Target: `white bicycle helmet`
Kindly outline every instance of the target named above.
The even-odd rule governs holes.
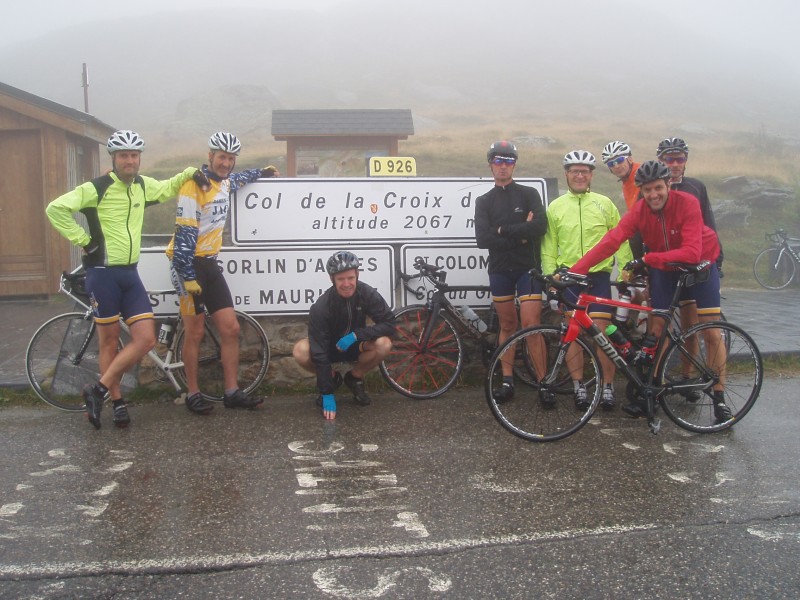
[[[601,157],[603,162],[606,163],[615,158],[622,156],[631,156],[632,153],[629,145],[621,141],[612,141],[605,145],[602,151]]]
[[[338,273],[353,269],[359,270],[360,266],[359,259],[355,254],[349,251],[338,251],[329,258],[326,265],[326,270],[331,277]]]
[[[566,154],[564,158],[563,163],[565,170],[574,165],[583,165],[587,166],[593,171],[596,167],[596,160],[593,154],[584,150],[575,150]]]
[[[117,151],[142,151],[145,145],[144,141],[136,132],[129,130],[117,130],[109,138],[107,142],[107,149],[110,155]]]
[[[209,149],[214,150],[219,150],[231,154],[238,155],[242,146],[236,136],[231,133],[225,132],[216,132],[209,138],[208,145]]]

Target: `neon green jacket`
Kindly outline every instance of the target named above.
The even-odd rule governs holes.
[[[610,230],[615,227],[620,220],[619,210],[608,197],[590,191],[577,195],[570,191],[551,202],[547,209],[548,228],[541,244],[541,260],[543,273],[550,274],[562,266],[571,267]],[[633,259],[629,244],[625,241],[615,255],[620,268]],[[614,258],[610,257],[595,265],[591,272],[612,271]]]
[[[46,213],[54,228],[74,244],[82,247],[97,246],[97,250],[88,255],[87,266],[116,266],[137,264],[139,258],[144,211],[147,206],[166,201],[176,196],[182,184],[193,176],[197,168],[189,167],[168,180],[160,181],[149,177],[137,175],[133,183],[128,185],[121,181],[113,171],[105,177],[110,184],[99,200],[97,183],[101,178],[84,183],[73,190],[53,200],[46,208]],[[83,213],[87,219],[89,232],[79,225],[72,215],[78,212]]]

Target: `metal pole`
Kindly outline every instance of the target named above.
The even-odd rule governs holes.
[[[84,100],[85,112],[89,114],[89,104],[88,89],[89,85],[88,80],[88,71],[87,64],[83,62],[82,82],[82,86],[84,89]]]

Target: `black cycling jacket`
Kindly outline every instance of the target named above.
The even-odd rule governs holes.
[[[536,189],[512,182],[505,187],[496,186],[488,192],[477,198],[475,208],[475,231],[477,246],[489,250],[488,272],[493,273],[540,268],[540,242],[547,229],[547,220],[545,210],[540,195]],[[526,221],[529,212],[533,212],[533,221]],[[498,227],[502,228],[501,233],[497,233]]]
[[[317,375],[317,386],[321,394],[333,394],[333,386],[329,353],[335,350],[335,344],[342,337],[353,331],[356,335],[358,342],[371,341],[384,336],[392,336],[395,331],[395,318],[387,303],[376,289],[359,280],[353,297],[346,299],[340,296],[332,286],[311,306],[308,333],[311,357],[316,367]],[[367,316],[375,323],[366,325]]]
[[[704,224],[717,232],[717,228],[713,212],[706,187],[700,180],[688,177],[683,177],[681,183],[671,183],[669,188],[688,193],[696,197],[699,201]],[[716,261],[717,266],[721,267],[723,259],[723,253],[721,241],[717,235],[719,241],[720,253]]]

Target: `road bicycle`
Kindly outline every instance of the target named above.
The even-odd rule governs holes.
[[[800,261],[800,256],[797,251],[800,247],[800,238],[789,237],[784,229],[777,229],[772,233],[766,233],[764,238],[773,243],[772,247],[762,250],[756,257],[754,262],[753,271],[755,278],[760,285],[766,289],[775,290],[786,288],[795,278],[797,266]]]
[[[59,315],[45,322],[33,335],[26,351],[26,371],[31,387],[40,399],[57,408],[68,411],[85,411],[82,390],[88,384],[94,383],[100,378],[98,339],[92,311],[85,288],[85,272],[81,266],[73,271],[62,273],[59,291],[76,301],[76,311]],[[266,374],[271,359],[268,338],[259,323],[249,315],[237,311],[236,315],[240,326],[239,340],[240,344],[239,381],[245,394],[251,393],[259,386]],[[169,383],[179,395],[186,387],[186,376],[182,356],[183,340],[185,334],[180,314],[159,319],[160,326],[157,346],[148,353],[149,361],[160,379]],[[223,401],[224,383],[220,347],[220,337],[211,318],[205,318],[206,331],[199,353],[199,375],[201,392],[206,399],[213,401]],[[130,337],[129,327],[122,322],[122,332],[119,344],[120,350]],[[123,389],[136,388],[136,381],[129,373],[122,380]],[[150,292],[150,296],[176,294],[174,290]]]
[[[475,320],[468,319],[457,306],[453,305],[449,297],[469,292],[490,293],[489,285],[451,285],[446,283],[447,272],[436,266],[427,264],[420,258],[413,263],[418,275],[399,274],[399,279],[410,292],[421,301],[427,296],[426,304],[409,305],[398,310],[395,315],[397,325],[392,350],[380,365],[380,372],[391,387],[405,396],[415,399],[428,399],[438,397],[455,385],[467,359],[465,348],[465,339],[474,340],[486,362],[496,344],[497,333],[491,325],[497,319],[489,316],[490,325],[485,327]],[[409,284],[414,279],[420,279],[420,287],[414,288]]]
[[[573,313],[569,320],[555,326],[542,325],[523,329],[507,339],[492,355],[485,380],[485,392],[492,414],[508,431],[526,440],[541,442],[560,440],[576,432],[590,420],[598,405],[602,394],[602,377],[595,345],[603,351],[627,380],[626,395],[629,402],[642,411],[653,434],[659,431],[661,423],[655,414],[660,407],[674,423],[690,431],[705,433],[727,429],[744,417],[758,398],[763,378],[763,367],[760,352],[751,337],[739,327],[724,321],[703,322],[686,329],[671,327],[682,290],[707,279],[709,263],[705,261],[696,266],[673,262],[670,266],[682,271],[669,309],[660,309],[594,296],[582,291],[574,303],[565,296],[566,287],[577,286],[584,290],[591,284],[587,276],[565,273],[558,279],[532,272],[532,276],[544,284],[547,296],[555,298]],[[591,302],[643,311],[666,322],[659,340],[647,335],[640,343],[628,337],[629,349],[617,348],[586,312]],[[535,373],[535,384],[517,384],[513,400],[500,404],[494,398],[503,382],[498,366],[505,352],[519,352],[531,344],[534,338],[544,352],[543,362],[546,366],[543,373]],[[589,403],[585,410],[577,409],[573,400],[575,374],[586,386]],[[713,394],[721,391],[732,414],[732,418],[719,422],[715,416]]]

